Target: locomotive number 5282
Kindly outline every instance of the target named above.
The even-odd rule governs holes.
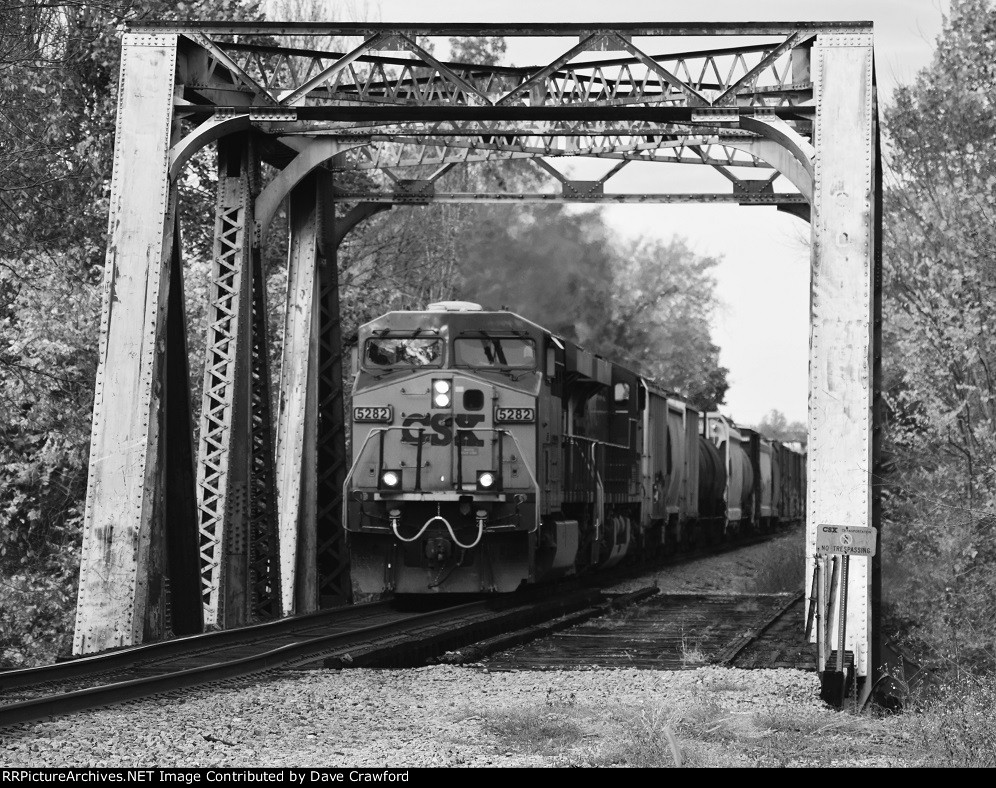
[[[533,422],[535,419],[535,412],[534,408],[526,407],[512,408],[500,407],[496,409],[495,419],[499,422]]]

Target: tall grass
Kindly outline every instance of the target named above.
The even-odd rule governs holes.
[[[793,533],[792,535],[769,543],[770,551],[766,553],[764,562],[758,569],[744,584],[743,593],[773,593],[794,592],[804,588],[805,560],[805,544],[802,534]]]
[[[913,698],[909,707],[925,755],[926,765],[979,768],[996,768],[996,677],[963,675],[960,680],[953,680],[924,689]]]

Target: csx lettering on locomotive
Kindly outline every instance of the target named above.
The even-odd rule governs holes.
[[[427,442],[434,446],[446,446],[454,441],[454,423],[458,434],[460,434],[460,443],[464,446],[483,446],[484,442],[473,433],[472,429],[485,420],[483,415],[469,414],[461,414],[454,417],[441,413],[434,414],[414,414],[404,417],[402,424],[409,429],[402,430],[401,441],[410,444],[417,444],[421,438],[422,443]],[[428,429],[419,430],[420,425]]]

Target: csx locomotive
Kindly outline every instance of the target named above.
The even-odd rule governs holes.
[[[705,541],[718,541],[745,529],[764,530],[804,518],[804,454],[735,425],[717,412],[700,413],[682,399],[628,369],[600,357],[512,312],[486,310],[466,302],[441,302],[423,311],[391,312],[360,327],[354,351],[351,432],[352,464],[344,484],[344,514],[354,598],[391,592],[396,594],[510,592],[524,585],[611,566],[643,555],[662,553]]]

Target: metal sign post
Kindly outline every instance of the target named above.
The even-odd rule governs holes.
[[[849,696],[854,679],[855,648],[848,649],[847,628],[850,561],[852,555],[869,559],[876,554],[876,528],[827,524],[819,524],[816,529],[816,563],[821,587],[823,587],[828,557],[832,564],[830,587],[826,596],[821,592],[818,596],[817,621],[825,622],[826,630],[818,632],[817,669],[821,677],[821,696],[824,701],[838,708],[842,707],[844,699]],[[827,645],[836,640],[836,650],[827,654]],[[835,622],[837,627],[836,638],[832,637]],[[839,577],[839,598],[837,591]]]

